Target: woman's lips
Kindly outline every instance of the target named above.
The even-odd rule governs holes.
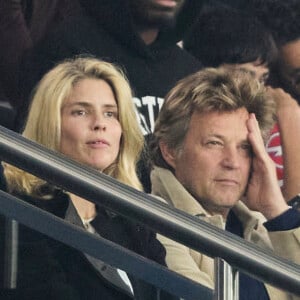
[[[109,145],[109,144],[106,140],[102,139],[98,139],[100,140],[94,140],[87,142],[88,145],[93,148],[101,148],[108,147]]]

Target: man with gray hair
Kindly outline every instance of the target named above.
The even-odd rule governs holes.
[[[209,68],[198,72],[183,79],[169,92],[156,122],[153,140],[150,146],[155,166],[151,174],[152,186],[152,193],[165,199],[170,205],[255,243],[274,250],[277,254],[300,264],[300,243],[296,236],[300,234],[300,213],[287,205],[278,185],[275,170],[275,166],[265,150],[264,141],[267,137],[274,121],[274,103],[265,92],[265,88],[247,72]],[[169,268],[211,288],[214,288],[214,264],[213,259],[162,236],[158,237],[167,249],[166,261]],[[244,274],[240,274],[240,299],[290,299],[290,295],[263,283]]]

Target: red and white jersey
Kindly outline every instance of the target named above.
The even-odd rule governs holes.
[[[278,124],[276,123],[272,130],[269,138],[266,144],[266,149],[269,155],[275,163],[276,167],[277,176],[280,187],[284,186],[283,185],[283,177],[284,173],[283,158],[281,142],[280,134]]]

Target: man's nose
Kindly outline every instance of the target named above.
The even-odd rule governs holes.
[[[224,167],[228,168],[233,169],[239,168],[241,162],[240,159],[240,155],[239,151],[236,147],[232,146],[230,147],[228,147],[224,148],[223,154],[223,158],[222,162]]]

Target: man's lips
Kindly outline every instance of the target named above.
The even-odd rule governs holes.
[[[235,186],[239,184],[239,182],[237,180],[233,179],[216,179],[215,181],[221,184],[231,186]]]

